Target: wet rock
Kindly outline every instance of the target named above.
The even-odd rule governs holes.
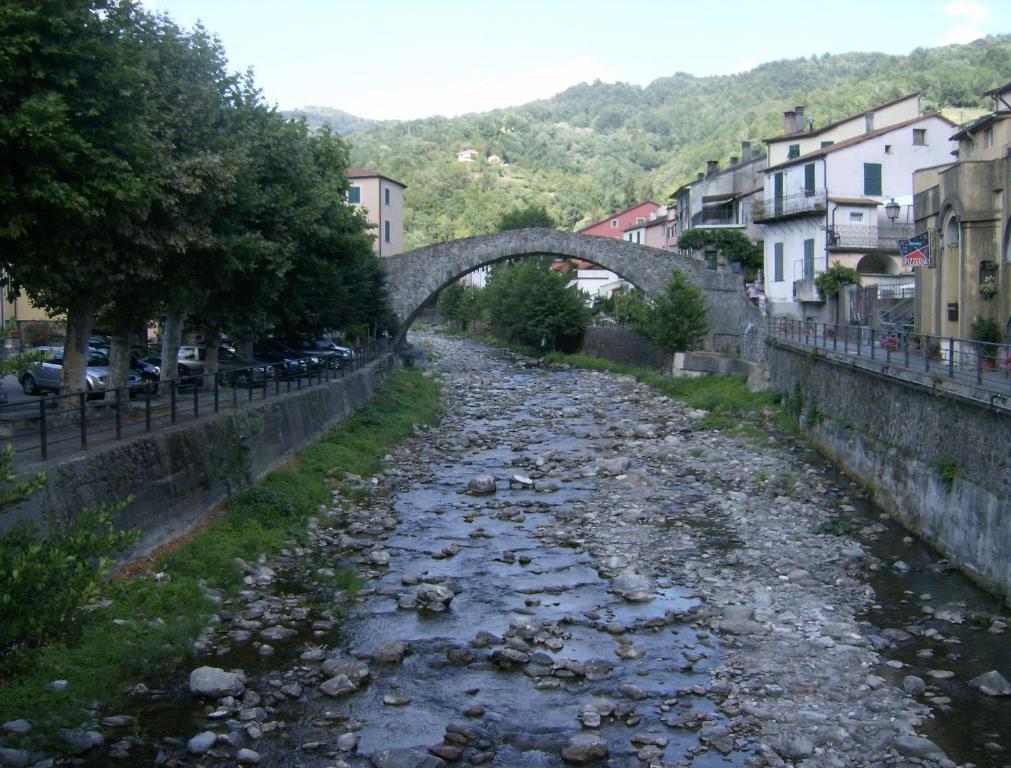
[[[561,748],[561,757],[566,762],[576,764],[585,764],[608,758],[609,752],[606,741],[601,737],[593,733],[580,733],[571,737],[565,747]]]
[[[625,572],[612,579],[611,590],[631,602],[645,602],[655,599],[655,588],[651,580],[647,577],[634,572]]]
[[[277,625],[266,628],[259,633],[261,637],[269,642],[277,642],[298,635],[297,631],[291,628]]]
[[[490,495],[496,493],[496,484],[495,479],[492,475],[486,474],[480,474],[471,478],[468,483],[467,490],[470,495]]]
[[[383,704],[387,706],[406,706],[412,702],[412,698],[408,696],[393,694],[387,694],[383,696]]]
[[[912,675],[908,675],[904,677],[902,685],[904,691],[913,696],[920,696],[926,691],[926,683],[922,678]]]
[[[82,729],[61,729],[59,732],[59,737],[64,750],[70,754],[75,755],[79,755],[84,753],[95,747],[104,745],[104,739],[100,733],[93,731],[86,731]]]
[[[332,697],[339,697],[349,695],[357,690],[356,686],[351,682],[347,675],[340,674],[331,678],[320,684],[319,689],[322,693]]]
[[[373,550],[369,555],[369,562],[374,565],[382,567],[389,565],[391,557],[388,551],[379,549],[381,550]]]
[[[384,644],[376,648],[371,655],[372,659],[378,662],[387,663],[397,663],[401,662],[407,652],[407,643],[400,641],[392,641]]]
[[[614,458],[603,459],[598,462],[598,470],[602,475],[615,476],[620,475],[626,472],[631,464],[631,460],[627,457],[612,457]]]
[[[433,755],[447,762],[455,762],[462,757],[464,750],[460,746],[448,744],[440,744],[429,748],[429,752]]]
[[[230,695],[235,696],[240,695],[245,687],[242,675],[234,672],[227,672],[220,668],[205,666],[192,670],[189,679],[189,687],[192,694],[208,698],[217,698]]]
[[[18,736],[23,736],[27,734],[32,730],[32,726],[30,722],[24,719],[19,719],[15,720],[9,721],[0,726],[1,731]]]
[[[997,670],[992,670],[970,680],[969,684],[989,696],[998,697],[1011,696],[1011,685]]]
[[[247,765],[245,764],[253,765],[261,763],[261,755],[256,751],[246,748],[241,748],[236,754],[235,758],[237,763]]]
[[[354,752],[357,748],[359,738],[357,734],[352,732],[353,733],[345,733],[338,737],[336,745],[338,749],[343,752]]]
[[[30,753],[24,750],[0,747],[0,766],[5,766],[5,768],[26,768],[31,763],[31,757]]]
[[[204,731],[192,737],[187,743],[187,751],[193,755],[202,755],[212,748],[217,743],[217,733],[210,731]]]
[[[804,736],[793,734],[786,734],[773,741],[772,745],[773,749],[782,757],[789,760],[801,760],[811,756],[814,752],[815,746],[813,742],[808,738]]]
[[[420,608],[430,611],[437,612],[444,611],[449,605],[455,596],[453,590],[441,584],[423,584],[418,589],[415,595],[415,600]]]
[[[920,758],[946,758],[943,750],[930,740],[911,734],[903,734],[895,738],[893,745],[897,752],[907,757]]]
[[[343,658],[327,659],[320,668],[324,675],[331,676],[345,675],[356,688],[369,679],[371,673],[367,664],[359,659]]]
[[[374,768],[445,768],[446,764],[444,760],[431,754],[415,749],[395,749],[382,751],[372,756],[371,761]]]

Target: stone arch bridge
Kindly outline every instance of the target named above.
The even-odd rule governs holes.
[[[444,242],[383,259],[387,272],[392,306],[400,323],[397,338],[398,343],[422,309],[438,292],[471,271],[506,259],[537,255],[585,260],[613,272],[644,291],[647,296],[658,296],[663,290],[673,269],[678,269],[692,282],[703,289],[709,304],[710,332],[705,344],[706,350],[730,353],[758,363],[764,358],[764,323],[758,310],[746,296],[740,276],[725,270],[710,270],[698,259],[668,251],[634,244],[620,239],[581,235],[545,228],[528,228]]]

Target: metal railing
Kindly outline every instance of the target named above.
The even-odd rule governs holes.
[[[370,364],[388,351],[388,339],[380,339],[354,348],[349,358],[334,357],[311,368],[296,367],[288,372],[279,365],[272,367],[272,375],[265,375],[263,363],[249,368],[233,369],[195,375],[162,382],[141,382],[100,391],[41,396],[0,405],[0,440],[14,444],[18,463],[64,458],[97,445],[124,440],[137,435],[155,432],[183,422],[190,421],[340,379]]]
[[[805,191],[801,193],[777,197],[759,198],[752,201],[752,221],[758,222],[779,217],[811,212],[818,212],[826,210],[827,204],[827,192],[823,189]]]
[[[895,376],[903,371],[923,373],[987,389],[997,394],[990,398],[990,404],[995,405],[995,398],[1007,408],[1011,403],[1005,392],[1011,393],[1011,345],[992,343],[952,337],[943,337],[870,327],[805,321],[788,318],[770,318],[768,322],[768,336],[806,347],[828,350],[884,366],[882,373]]]

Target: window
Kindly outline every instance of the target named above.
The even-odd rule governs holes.
[[[636,224],[644,224],[646,221],[645,217],[638,217],[634,220]]]
[[[823,149],[832,146],[835,142],[831,140],[827,140],[820,143],[820,147]]]
[[[361,200],[361,188],[357,186],[350,186],[348,193],[348,202],[353,205],[360,204]]]
[[[612,229],[617,229],[619,224],[618,219],[617,219],[612,219],[610,223]]]
[[[913,145],[921,146],[925,146],[927,144],[926,135],[926,129],[912,129],[913,139]]]
[[[994,132],[993,127],[989,127],[986,132],[986,146],[991,148],[994,144]]]
[[[384,204],[389,207],[391,198],[390,194],[390,190],[388,187],[384,189]]]
[[[880,196],[882,193],[882,167],[880,163],[864,163],[864,194]]]
[[[852,223],[859,223],[863,222],[864,218],[864,214],[861,212],[849,212],[849,221]]]
[[[788,148],[788,159],[798,158],[800,154],[800,144],[791,144]]]
[[[815,163],[809,163],[804,166],[804,190],[806,194],[811,195],[815,192]]]
[[[774,282],[783,282],[784,278],[783,273],[783,243],[774,243]]]
[[[716,271],[718,267],[718,252],[714,249],[707,249],[705,252],[705,258],[707,266],[707,269]]]
[[[391,222],[388,220],[384,220],[384,242],[390,243],[391,239]]]
[[[813,279],[814,275],[814,239],[806,239],[804,242],[804,279]]]
[[[892,145],[888,144],[884,145],[884,150],[885,154],[892,154]]]

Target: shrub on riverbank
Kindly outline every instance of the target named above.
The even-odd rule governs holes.
[[[315,513],[348,472],[366,477],[377,472],[390,446],[412,434],[415,425],[435,422],[439,407],[438,385],[417,371],[406,370],[391,376],[368,404],[304,452],[289,466],[271,473],[261,484],[229,498],[226,512],[171,553],[155,559],[151,570],[161,574],[121,579],[112,583],[82,620],[76,640],[49,645],[26,654],[18,670],[0,681],[0,722],[24,717],[36,725],[32,735],[43,741],[60,726],[79,726],[91,701],[105,704],[119,700],[127,686],[172,670],[185,660],[197,635],[215,606],[201,582],[234,594],[244,574],[231,562],[237,557],[253,562],[261,552],[274,552],[303,536],[306,518]],[[354,574],[342,574],[341,579],[353,587]],[[51,686],[54,680],[67,680],[66,686]]]

